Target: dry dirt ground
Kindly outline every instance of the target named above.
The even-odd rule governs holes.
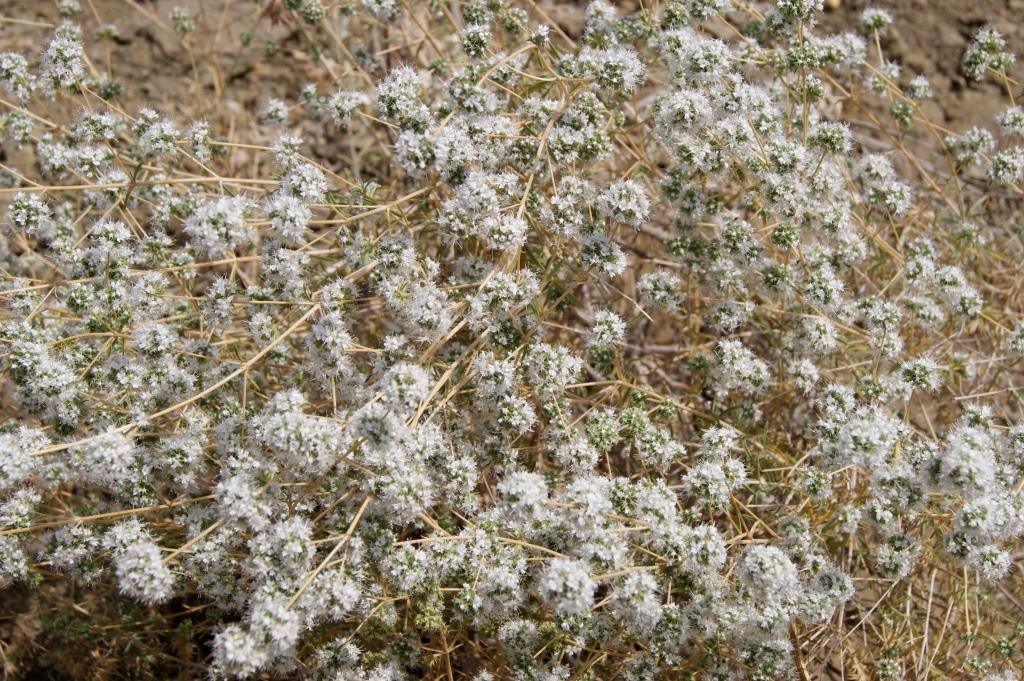
[[[304,83],[328,81],[324,68],[316,64],[303,47],[302,24],[277,22],[260,8],[267,3],[248,0],[81,0],[82,11],[74,19],[81,25],[95,69],[124,86],[124,92],[115,102],[133,116],[142,105],[151,107],[182,122],[206,119],[214,130],[227,131],[228,138],[242,138],[269,96],[294,100]],[[0,0],[0,17],[16,18],[20,23],[0,22],[0,51],[19,50],[31,56],[39,54],[45,30],[29,23],[51,24],[60,21],[55,0]],[[197,25],[204,28],[188,37],[183,45],[172,29],[171,12],[177,6],[188,7]],[[97,39],[96,32],[113,26],[114,37]],[[243,46],[247,33],[253,37]]]
[[[1006,97],[995,84],[968,83],[960,68],[961,58],[971,38],[978,29],[987,25],[993,26],[1003,34],[1011,51],[1020,53],[1024,47],[1024,0],[843,0],[838,11],[825,13],[822,23],[824,28],[837,31],[846,26],[854,26],[864,7],[875,6],[889,10],[894,18],[893,26],[882,40],[882,48],[889,59],[901,64],[908,80],[914,75],[923,74],[929,79],[935,92],[935,101],[928,113],[935,121],[955,130],[975,125],[992,126],[994,115],[1006,107]],[[942,116],[931,116],[933,112],[941,112]]]
[[[238,116],[236,124],[269,96],[294,97],[303,84],[323,73],[299,44],[301,26],[273,23],[257,3],[234,0],[83,0],[82,22],[88,32],[109,24],[117,28],[117,37],[104,42],[112,59],[111,76],[126,83],[123,105],[130,107],[146,102],[190,119],[210,111],[210,95],[224,94],[226,107],[216,107]],[[943,115],[935,119],[953,128],[991,122],[991,116],[1004,105],[994,84],[969,84],[960,70],[960,59],[974,31],[987,24],[1003,32],[1012,51],[1024,49],[1024,0],[841,0],[839,9],[822,14],[822,28],[833,30],[854,26],[861,11],[869,5],[889,9],[896,21],[881,43],[888,57],[902,65],[907,75],[925,74],[932,83],[937,98],[933,108]],[[169,11],[176,6],[192,7],[193,14],[206,17],[200,23],[217,27],[219,38],[214,45],[210,35],[197,34],[189,41],[206,90],[195,91],[190,60],[183,59],[178,39],[170,29]],[[0,16],[34,22],[57,21],[56,2],[43,0],[0,0]],[[38,51],[39,29],[0,21],[0,49]],[[541,5],[569,34],[579,34],[584,1],[542,0]],[[222,68],[210,70],[201,57],[215,51]],[[261,58],[269,39],[278,44],[274,58]],[[241,47],[242,35],[248,31],[254,36],[248,47]],[[638,4],[633,0],[617,2],[626,12]]]
[[[240,138],[253,123],[254,115],[270,95],[293,100],[305,82],[330,82],[324,66],[314,61],[303,46],[302,24],[279,23],[260,8],[269,3],[234,0],[82,0],[83,11],[79,19],[88,35],[105,26],[115,26],[116,36],[101,42],[111,65],[97,64],[97,68],[126,87],[118,103],[131,113],[148,104],[183,121],[206,117],[214,129],[227,130]],[[883,39],[882,47],[889,58],[903,65],[906,80],[919,73],[928,76],[937,98],[925,104],[925,113],[937,123],[955,130],[975,125],[992,125],[992,116],[1006,105],[995,83],[969,84],[960,69],[960,59],[974,31],[989,23],[1005,34],[1011,50],[1024,52],[1024,0],[841,0],[839,9],[822,14],[822,29],[836,30],[855,26],[860,12],[868,5],[882,6],[895,16],[894,26]],[[27,22],[51,23],[59,20],[54,0],[0,0],[0,16]],[[0,20],[0,50],[40,51],[40,27]],[[585,1],[541,0],[539,4],[569,34],[579,34]],[[186,56],[177,37],[171,29],[170,11],[177,6],[190,7],[199,24],[210,28],[192,35],[187,42],[191,54]],[[625,12],[635,8],[639,0],[623,0],[617,3]],[[246,33],[253,35],[247,47],[241,44]],[[387,45],[369,45],[376,52]],[[274,54],[264,57],[271,46]]]
[[[1005,95],[993,84],[968,83],[960,68],[960,60],[974,33],[983,26],[991,25],[1003,34],[1011,51],[1024,52],[1024,0],[839,0],[839,8],[821,14],[820,29],[829,32],[856,30],[860,14],[867,7],[881,7],[893,14],[894,24],[882,41],[882,48],[889,59],[901,64],[906,80],[918,74],[927,76],[935,91],[936,101],[927,105],[929,118],[954,130],[976,125],[991,125],[993,115],[1005,108]],[[569,34],[577,34],[582,24],[582,2],[550,2],[541,3]],[[635,1],[613,3],[625,8],[637,6]]]

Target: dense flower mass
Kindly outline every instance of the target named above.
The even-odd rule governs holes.
[[[3,231],[0,240],[0,343],[4,420],[0,428],[0,587],[29,591],[45,611],[67,611],[59,632],[145,660],[122,668],[124,678],[509,679],[608,679],[1017,678],[1020,538],[1024,533],[1024,429],[1018,392],[1024,341],[1020,228],[1008,213],[1024,193],[1024,118],[1010,45],[991,27],[981,29],[962,58],[964,74],[1006,86],[1009,102],[990,126],[951,131],[927,117],[928,80],[886,60],[879,35],[897,28],[889,11],[870,7],[845,34],[819,30],[820,0],[665,0],[628,12],[608,1],[591,0],[572,36],[531,0],[263,2],[259,17],[292,26],[322,69],[318,80],[262,99],[249,138],[217,122],[124,106],[96,62],[77,2],[67,1],[38,54],[0,53]],[[169,18],[197,78],[194,35],[209,18],[178,7]]]

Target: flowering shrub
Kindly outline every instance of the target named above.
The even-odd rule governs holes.
[[[626,15],[606,0],[592,0],[580,35],[569,37],[533,2],[268,1],[261,12],[293,25],[324,67],[324,79],[263,103],[258,130],[243,140],[208,120],[175,120],[154,108],[124,110],[77,23],[77,2],[64,1],[67,15],[38,54],[0,53],[5,146],[0,349],[5,386],[0,444],[0,584],[66,614],[46,621],[45,642],[107,651],[125,677],[390,679],[748,679],[1014,677],[1020,658],[1018,540],[1024,532],[1024,432],[1017,389],[1024,343],[1020,293],[1022,242],[1011,208],[1022,196],[1024,115],[1005,40],[985,27],[962,57],[965,75],[1004,84],[1009,103],[990,129],[947,130],[924,113],[928,81],[885,60],[878,35],[895,29],[887,11],[870,8],[849,32],[827,36],[815,26],[822,0],[667,0]],[[180,7],[169,18],[193,63],[202,18]],[[76,603],[82,593],[102,595],[91,613]]]

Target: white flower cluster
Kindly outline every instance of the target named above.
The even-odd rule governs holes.
[[[628,14],[606,0],[589,2],[578,34],[565,35],[535,3],[283,0],[263,7],[273,23],[297,21],[331,84],[307,83],[296,98],[267,93],[244,143],[209,119],[179,122],[148,108],[125,112],[72,23],[58,24],[39,55],[0,54],[5,157],[0,262],[0,370],[4,382],[0,431],[0,586],[36,589],[36,602],[93,592],[134,613],[97,628],[156,646],[183,635],[211,678],[283,677],[375,681],[417,678],[535,679],[814,678],[837,659],[886,646],[878,677],[909,660],[950,678],[962,672],[957,641],[1003,640],[1008,609],[1016,601],[996,580],[1014,578],[1024,523],[1024,440],[1017,381],[1024,341],[1019,279],[1020,233],[1006,213],[1024,182],[1024,111],[1012,103],[987,127],[948,131],[927,119],[928,81],[885,61],[880,35],[896,30],[888,11],[864,10],[857,32],[826,36],[816,22],[822,0],[667,0]],[[963,56],[964,73],[1014,89],[1013,56],[994,29],[982,29]],[[892,120],[833,120],[853,97],[865,97]],[[181,8],[171,15],[189,57],[204,18]],[[925,163],[907,149],[916,125],[939,143]],[[943,616],[962,606],[972,621],[956,636]],[[38,588],[66,578],[75,588]]]

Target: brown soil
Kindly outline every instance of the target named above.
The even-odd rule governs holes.
[[[182,123],[205,118],[215,130],[230,131],[232,137],[242,137],[269,96],[294,101],[305,82],[330,82],[323,66],[315,63],[303,47],[302,32],[307,28],[300,23],[279,21],[261,10],[261,4],[249,1],[161,0],[81,0],[82,10],[73,20],[82,27],[94,70],[121,84],[125,92],[114,101],[132,116],[145,105],[167,114]],[[45,45],[46,25],[62,21],[53,3],[36,0],[4,0],[0,2],[0,17],[10,17],[26,23],[0,22],[0,51],[18,50],[31,57],[37,57]],[[178,6],[189,8],[199,30],[182,42],[172,29],[171,11]],[[95,39],[96,31],[108,25],[117,28],[114,38]],[[246,46],[242,39],[247,32],[253,36]]]
[[[838,0],[838,8],[828,10],[820,16],[819,32],[830,33],[857,30],[860,15],[866,7],[876,7],[890,11],[895,21],[880,42],[887,59],[899,63],[903,69],[903,84],[920,73],[928,77],[935,93],[935,100],[925,104],[925,112],[934,122],[956,130],[976,125],[992,126],[994,116],[1006,107],[1006,94],[990,79],[982,84],[967,81],[960,67],[961,59],[973,35],[983,26],[992,26],[1003,34],[1011,51],[1024,53],[1024,22],[1019,21],[1024,9],[1024,0]],[[578,35],[582,26],[584,2],[567,2],[563,0],[545,0],[539,4],[569,35]],[[638,4],[634,1],[626,0],[616,5],[632,8]]]
[[[269,96],[294,98],[304,83],[328,81],[324,66],[314,63],[301,44],[302,25],[276,22],[254,2],[201,2],[197,0],[94,0],[82,3],[84,9],[78,18],[88,35],[103,25],[114,24],[118,37],[104,41],[111,58],[110,77],[126,86],[119,103],[131,114],[145,104],[185,120],[205,117],[238,133]],[[840,0],[840,8],[822,14],[821,29],[834,32],[855,27],[862,9],[874,5],[891,11],[895,23],[881,40],[886,57],[901,64],[905,81],[918,74],[927,76],[935,91],[935,101],[925,104],[925,112],[936,122],[956,130],[974,125],[992,125],[992,116],[1005,107],[1005,97],[994,82],[979,84],[966,81],[959,64],[972,35],[981,27],[990,24],[1003,33],[1012,51],[1024,49],[1024,23],[1017,19],[1024,10],[1024,0]],[[201,85],[198,89],[192,76],[192,61],[171,29],[170,11],[176,6],[190,7],[198,25],[216,26],[216,32],[194,33],[186,43],[198,67]],[[9,0],[0,3],[0,15],[31,22],[59,22],[54,4],[37,0]],[[0,50],[20,50],[32,55],[40,50],[40,27],[0,22]],[[585,3],[578,0],[541,0],[540,5],[570,36],[579,33]],[[274,53],[267,58],[265,51],[269,40],[277,43]],[[632,0],[618,2],[626,12],[637,4]],[[246,31],[254,35],[247,48],[241,45]]]
[[[886,57],[902,65],[904,82],[921,73],[929,79],[935,93],[935,101],[926,105],[926,112],[932,120],[955,130],[977,125],[991,127],[994,115],[1006,108],[1006,94],[990,81],[980,84],[967,81],[960,67],[961,59],[973,35],[983,26],[991,25],[1002,33],[1011,51],[1020,53],[1024,47],[1024,24],[1020,20],[1024,7],[1024,0],[841,0],[840,9],[823,14],[821,28],[834,32],[856,27],[861,12],[867,7],[879,7],[893,14],[894,22],[882,39],[881,44]]]

